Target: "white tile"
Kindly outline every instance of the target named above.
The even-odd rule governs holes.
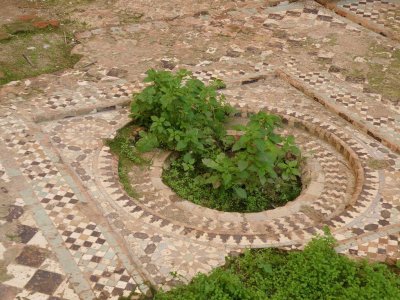
[[[38,231],[27,244],[28,245],[32,245],[37,246],[43,248],[49,248],[47,241],[43,235],[41,231]]]
[[[23,290],[18,294],[16,295],[16,299],[33,300],[44,300],[48,298],[50,296],[42,293],[25,290]]]
[[[2,283],[9,285],[21,288],[23,288],[26,284],[31,278],[35,272],[37,270],[30,267],[19,265],[11,264],[7,266],[7,273],[12,276],[14,277]]]
[[[77,294],[75,292],[70,286],[68,279],[65,279],[60,285],[55,292],[54,295],[55,296],[65,299],[72,300],[79,300],[79,298]]]
[[[3,260],[4,258],[4,254],[6,250],[6,248],[2,245],[4,244],[0,243],[0,260]]]
[[[53,260],[54,259],[47,258],[42,264],[40,267],[40,269],[64,275],[65,274],[57,261]]]

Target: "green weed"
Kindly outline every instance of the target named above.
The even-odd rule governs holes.
[[[274,249],[249,250],[239,257],[227,258],[225,266],[216,269],[209,275],[199,274],[187,285],[179,286],[168,292],[159,291],[152,299],[159,300],[242,300],[273,299],[277,300],[296,299],[318,300],[323,299],[337,299],[348,300],[369,299],[373,300],[388,299],[400,299],[400,278],[385,265],[363,261],[354,261],[335,252],[334,248],[335,242],[331,235],[314,238],[303,251],[294,251],[290,252]]]

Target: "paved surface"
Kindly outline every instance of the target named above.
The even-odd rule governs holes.
[[[116,299],[131,292],[147,293],[147,283],[167,288],[183,278],[189,279],[198,272],[207,272],[224,262],[225,255],[249,247],[269,247],[300,248],[325,225],[329,226],[339,242],[337,250],[348,255],[393,263],[399,259],[400,165],[400,91],[392,76],[399,76],[400,47],[394,36],[399,33],[398,3],[394,1],[342,1],[326,8],[312,1],[267,6],[264,1],[193,1],[184,5],[179,1],[121,1],[101,11],[102,19],[95,19],[101,8],[76,13],[76,18],[83,18],[93,29],[76,34],[80,44],[73,50],[84,55],[75,69],[9,84],[0,88],[0,218],[0,299]],[[222,213],[199,207],[177,198],[160,180],[161,168],[167,153],[155,152],[151,168],[133,168],[138,199],[128,197],[118,182],[115,159],[103,142],[128,121],[127,105],[133,92],[140,90],[143,73],[150,67],[171,69],[188,68],[200,79],[206,82],[213,78],[222,78],[227,84],[224,95],[245,114],[262,110],[281,115],[287,125],[284,130],[293,134],[307,159],[304,175],[308,182],[300,198],[284,208],[255,214]],[[123,7],[144,15],[138,23],[115,22]],[[356,24],[351,16],[341,17],[339,6],[363,18],[362,26]],[[380,35],[372,21],[393,34]]]

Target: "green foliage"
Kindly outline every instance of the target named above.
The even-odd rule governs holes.
[[[224,210],[257,211],[283,204],[295,198],[300,193],[299,150],[295,145],[293,136],[283,137],[275,132],[275,128],[280,125],[279,117],[261,112],[251,117],[249,124],[235,128],[243,134],[235,142],[235,137],[227,135],[226,128],[229,115],[234,112],[233,108],[226,104],[223,94],[217,93],[217,89],[224,86],[223,82],[217,80],[208,86],[193,77],[189,71],[181,70],[174,74],[167,71],[148,70],[145,81],[150,84],[140,93],[135,96],[131,106],[131,116],[135,124],[144,128],[134,146],[129,145],[128,151],[136,151],[130,160],[134,161],[140,152],[147,152],[157,147],[161,147],[179,153],[179,165],[172,163],[174,169],[163,178],[179,194],[197,203]],[[205,190],[210,195],[204,195]]]
[[[136,140],[137,131],[135,130],[136,126],[131,123],[126,126],[118,130],[116,136],[112,139],[106,141],[106,143],[110,148],[111,152],[118,156],[119,160],[118,165],[118,172],[120,180],[125,189],[130,196],[135,197],[136,194],[131,185],[130,182],[129,172],[134,163],[140,165],[146,163],[146,161],[140,155],[134,144],[135,138]]]
[[[275,184],[278,179],[288,184],[296,184],[299,176],[300,176],[298,159],[300,152],[294,144],[294,139],[292,136],[285,138],[274,132],[275,127],[281,124],[279,117],[261,112],[251,117],[247,125],[239,125],[236,129],[243,133],[238,140],[231,145],[230,150],[233,153],[230,156],[223,152],[219,153],[214,159],[207,158],[203,159],[203,163],[212,170],[207,176],[206,183],[210,183],[216,188],[222,187],[224,190],[233,189],[240,198],[247,199],[247,191],[263,190],[270,186],[266,183]]]
[[[300,182],[292,183],[286,183],[278,178],[272,183],[267,182],[262,189],[246,190],[247,198],[245,199],[239,197],[234,189],[225,189],[221,188],[215,189],[210,185],[205,185],[198,177],[208,171],[204,165],[200,164],[191,167],[192,169],[185,169],[185,163],[182,156],[172,161],[169,168],[163,172],[163,181],[169,186],[181,197],[199,205],[223,211],[250,212],[255,212],[270,209],[282,205],[298,196],[301,191],[301,186]]]
[[[250,250],[245,252],[242,256],[235,258],[228,258],[224,266],[216,269],[209,275],[199,274],[187,285],[179,286],[168,292],[160,292],[155,295],[154,300],[181,300],[192,299],[196,300],[247,299],[255,300],[260,299],[273,299],[277,300],[298,299],[316,300],[323,299],[337,299],[348,300],[369,299],[373,300],[388,299],[400,299],[400,278],[388,269],[386,265],[376,263],[372,264],[365,261],[357,262],[336,253],[333,247],[335,243],[334,239],[329,235],[322,237],[318,237],[312,240],[303,251],[287,252],[275,249]]]
[[[182,69],[175,74],[167,71],[148,70],[146,81],[152,84],[136,95],[131,106],[131,116],[135,123],[148,129],[147,133],[142,136],[138,143],[138,149],[142,151],[148,151],[152,148],[160,146],[170,150],[181,152],[190,152],[196,160],[206,153],[211,152],[218,147],[218,141],[226,134],[223,124],[229,113],[233,111],[229,106],[224,104],[224,97],[216,93],[215,86],[206,86],[199,80],[192,77],[190,72]]]

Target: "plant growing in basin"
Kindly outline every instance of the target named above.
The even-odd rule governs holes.
[[[131,127],[141,128],[128,143],[132,155],[126,155],[126,146],[123,150],[126,156],[136,159],[140,153],[148,152],[155,148],[161,148],[176,153],[168,169],[164,171],[163,179],[178,195],[195,203],[220,210],[246,212],[260,211],[284,204],[298,196],[301,190],[301,184],[299,167],[300,163],[300,150],[296,147],[293,136],[282,136],[275,131],[281,124],[280,117],[260,112],[251,116],[247,124],[233,127],[239,135],[233,136],[227,133],[227,125],[236,111],[225,102],[225,96],[216,90],[224,84],[218,80],[208,86],[193,77],[188,70],[180,70],[176,74],[166,71],[149,70],[145,81],[150,84],[140,93],[134,96],[134,100],[131,105]]]

